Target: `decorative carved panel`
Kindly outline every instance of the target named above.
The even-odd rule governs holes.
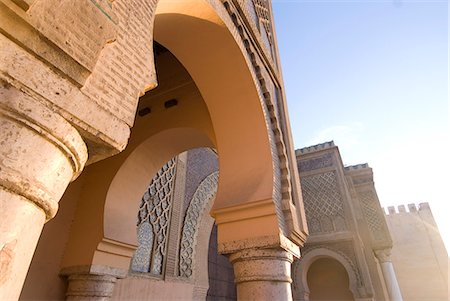
[[[269,1],[267,0],[253,0],[253,4],[257,15],[261,24],[262,25],[265,32],[261,31],[261,35],[263,36],[263,40],[265,40],[265,42],[269,44],[269,48],[270,50],[270,45],[273,45],[273,40],[272,29],[270,11],[269,5]]]
[[[166,256],[168,230],[170,222],[173,188],[175,180],[176,164],[175,158],[167,162],[157,173],[153,178],[147,190],[142,198],[139,210],[137,227],[138,243],[138,247],[132,260],[131,271],[149,273],[155,275],[163,275]]]
[[[308,171],[322,168],[332,166],[333,162],[332,154],[330,153],[325,154],[325,155],[318,157],[306,160],[300,160],[298,163],[298,167],[300,172],[306,172]]]
[[[377,205],[377,201],[373,192],[371,191],[366,191],[359,194],[359,196],[362,207],[363,214],[366,221],[371,234],[375,241],[385,240],[386,236],[384,224],[385,224],[384,217],[381,215],[382,213]]]
[[[335,231],[342,231],[347,229],[344,212],[343,200],[338,187],[335,172],[328,172],[320,174],[301,178],[301,183],[305,210],[308,224],[311,234],[320,233],[327,233]]]
[[[179,275],[186,278],[191,278],[193,271],[194,252],[196,245],[196,239],[200,224],[200,219],[205,208],[208,203],[215,195],[217,190],[218,176],[218,172],[214,172],[205,178],[198,187],[192,198],[186,213],[182,233],[180,249]]]

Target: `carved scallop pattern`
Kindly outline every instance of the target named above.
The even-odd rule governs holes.
[[[205,178],[200,184],[194,194],[187,210],[184,222],[180,247],[179,276],[187,278],[191,278],[193,271],[194,252],[196,244],[196,240],[199,226],[200,218],[208,203],[215,195],[217,190],[218,176],[218,172],[214,172]]]
[[[170,222],[170,217],[172,205],[172,193],[175,180],[176,166],[176,160],[174,157],[162,167],[153,178],[147,190],[142,197],[138,215],[137,231],[139,245],[132,260],[131,270],[137,272],[144,272],[156,275],[162,275],[166,256],[168,229]]]

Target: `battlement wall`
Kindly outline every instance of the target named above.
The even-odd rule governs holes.
[[[427,211],[431,212],[430,206],[428,202],[422,202],[424,203],[419,203],[418,206],[416,204],[412,203],[405,205],[398,205],[397,207],[393,206],[388,206],[387,209],[387,213],[384,207],[383,210],[385,210],[385,214],[388,215],[392,215],[402,213],[412,213],[420,211]]]
[[[448,256],[443,241],[436,224],[429,204],[425,202],[417,205],[413,204],[401,205],[396,207],[392,206],[387,207],[387,212],[385,212],[386,219],[393,241],[392,256],[392,260],[397,276],[404,301],[443,300],[448,300]]]
[[[368,163],[362,163],[364,164],[360,164],[348,166],[347,165],[344,169],[347,171],[354,170],[358,170],[362,169],[369,168],[369,167]]]
[[[329,141],[327,142],[321,143],[316,145],[310,146],[295,150],[295,153],[298,157],[298,155],[305,154],[313,152],[320,150],[328,149],[334,147],[335,147],[334,141]]]

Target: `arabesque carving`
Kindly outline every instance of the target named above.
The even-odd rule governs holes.
[[[188,208],[186,214],[182,231],[180,250],[179,275],[186,278],[190,278],[193,274],[194,254],[196,243],[196,239],[200,222],[200,218],[208,203],[215,195],[217,190],[219,172],[214,172],[208,176],[200,183],[191,200]]]

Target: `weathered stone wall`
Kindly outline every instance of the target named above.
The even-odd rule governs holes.
[[[408,211],[404,205],[399,206],[397,211],[395,207],[388,207],[388,213],[386,217],[393,240],[392,256],[392,260],[404,301],[447,301],[449,297],[449,289],[448,276],[449,276],[448,255],[428,203],[420,203],[417,209],[416,204],[408,204]]]

